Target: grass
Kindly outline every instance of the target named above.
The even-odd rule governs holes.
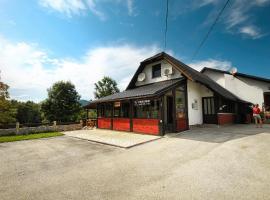
[[[45,133],[38,133],[25,135],[21,135],[5,136],[1,136],[0,139],[0,143],[9,142],[19,141],[24,140],[30,140],[34,139],[47,138],[52,137],[65,135],[59,132],[47,132]]]

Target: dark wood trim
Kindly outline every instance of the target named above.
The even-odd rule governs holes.
[[[96,121],[97,119],[96,124],[96,128],[98,128],[98,124],[99,112],[99,104],[97,104],[97,117]]]
[[[216,99],[215,101],[216,97],[214,96],[210,96],[208,97],[202,97],[202,109],[203,119],[203,123],[212,124],[218,124],[218,119],[216,105],[215,106],[216,102]],[[209,115],[212,115],[213,119],[213,122],[212,122],[210,117],[210,121],[207,121],[206,118],[205,111],[204,100],[206,99],[213,99],[214,105],[214,114],[207,114],[209,118]],[[212,107],[211,100],[210,101],[210,111]],[[208,109],[208,105],[207,103],[207,107]]]
[[[270,102],[268,101],[266,100],[268,100],[268,96],[270,96],[270,92],[265,92],[263,93],[263,97],[264,103],[263,101],[264,105],[265,109],[266,108],[270,106]]]
[[[189,102],[188,97],[188,91],[187,82],[188,82],[186,79],[184,87],[185,98],[186,106],[185,104],[186,108],[186,112],[185,115],[186,113],[186,118],[187,130],[189,130],[189,113],[188,115],[189,109],[189,104],[188,100]]]
[[[176,132],[176,109],[175,98],[176,94],[175,96],[176,90],[176,88],[173,88],[172,91],[172,96],[173,98],[172,105],[173,103],[172,107],[173,105],[172,110],[172,114],[173,114],[172,118],[173,122],[172,127],[172,132]]]
[[[163,136],[165,134],[164,123],[164,105],[165,107],[164,101],[164,97],[165,99],[164,95],[160,97],[160,111],[159,120],[160,118],[159,125],[159,135]]]
[[[133,113],[134,115],[133,111],[134,113],[133,102],[132,100],[129,100],[130,106],[129,114],[130,122],[130,132],[133,132]]]
[[[219,109],[221,105],[221,97],[216,93],[213,94],[214,98],[215,108],[215,112],[218,113],[219,111]]]
[[[114,111],[114,102],[112,102],[111,105],[112,106],[111,113],[111,130],[113,130],[113,125]]]
[[[89,110],[90,109],[86,109],[86,120],[88,120]]]
[[[183,70],[172,61],[171,62],[170,58],[164,57],[164,61],[165,60],[175,68],[180,71],[183,75],[189,79],[189,80],[194,81],[194,79]]]

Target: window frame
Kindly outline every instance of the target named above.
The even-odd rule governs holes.
[[[235,113],[235,105],[232,101],[222,98],[220,100],[218,112],[221,113]]]
[[[134,100],[132,107],[133,105],[133,111],[132,115],[134,119],[159,119],[160,117],[160,99],[158,98],[154,98],[152,99],[139,99],[136,101],[143,101],[145,100],[150,101],[149,105],[135,105],[135,101]],[[146,112],[143,114],[139,114],[139,116],[137,112],[138,112],[137,108],[140,108],[139,112]],[[149,117],[145,116],[148,114],[149,114]],[[152,116],[157,115],[154,117]],[[155,108],[157,109],[154,109]]]
[[[157,63],[159,64],[152,65],[152,78],[156,78],[161,77],[161,63]],[[154,74],[158,72],[155,71],[159,71],[159,74],[158,75]]]
[[[117,118],[130,118],[130,102],[128,101],[120,101],[120,106],[118,107],[115,106],[116,101],[115,103],[114,101],[114,108],[113,106],[114,112],[114,116],[112,117]],[[128,105],[125,109],[127,109],[126,112],[127,110],[127,115],[124,114],[124,110],[124,106],[122,105]],[[115,109],[116,107],[119,112],[119,114],[117,117],[115,114]]]

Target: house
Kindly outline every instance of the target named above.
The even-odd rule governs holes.
[[[202,73],[203,73],[209,77],[220,85],[234,94],[239,96],[246,101],[250,102],[253,104],[259,104],[260,107],[264,107],[266,110],[270,110],[270,79],[249,75],[241,73],[237,73],[231,74],[230,72],[216,69],[208,68],[203,68],[201,72]]]
[[[157,135],[163,135],[170,132],[177,132],[187,130],[191,126],[206,123],[214,124],[241,123],[246,123],[250,104],[256,102],[247,97],[245,92],[239,93],[233,84],[227,77],[231,75],[222,71],[216,71],[206,68],[200,72],[197,71],[171,56],[166,53],[162,52],[141,62],[138,68],[125,91],[118,93],[93,101],[84,108],[89,109],[97,108],[97,128],[117,130]],[[257,80],[262,84],[267,99],[269,90],[270,81]],[[238,73],[236,77],[230,77],[238,80]],[[250,83],[251,87],[253,83],[252,78]]]

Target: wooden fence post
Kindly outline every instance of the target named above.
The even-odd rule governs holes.
[[[55,132],[57,128],[57,124],[56,121],[53,121],[53,128]]]
[[[20,128],[20,123],[18,122],[16,122],[16,135],[19,134],[19,128],[20,130],[19,126]]]

